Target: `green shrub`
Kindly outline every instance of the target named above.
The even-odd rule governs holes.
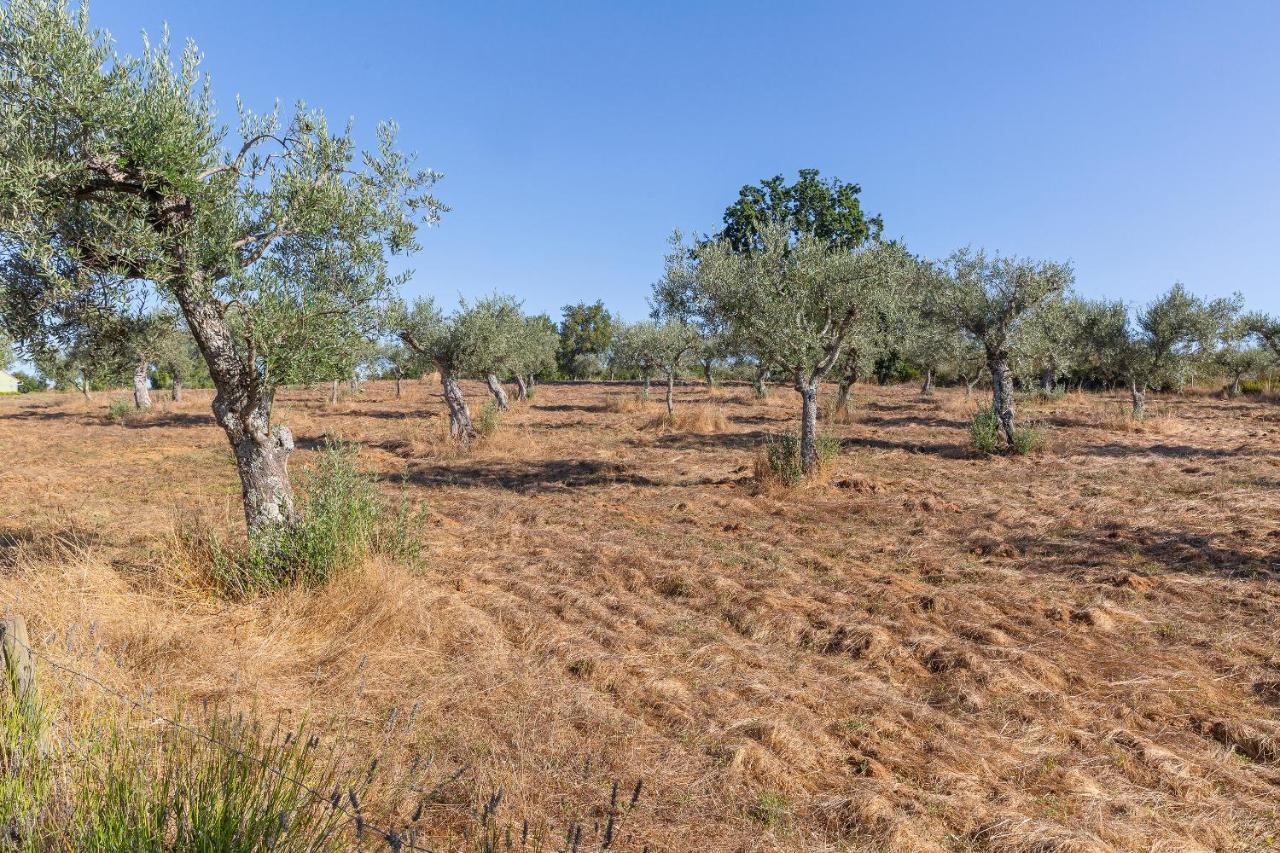
[[[799,437],[795,432],[766,435],[756,473],[758,479],[770,479],[785,485],[796,485],[805,477],[801,458]],[[841,444],[839,436],[828,433],[818,433],[815,442],[819,468],[825,468],[839,455]]]
[[[993,411],[987,410],[979,410],[974,414],[970,424],[970,437],[973,448],[982,454],[992,454],[996,452],[999,446],[1000,438],[999,422]]]
[[[413,512],[402,485],[399,502],[393,506],[379,493],[375,476],[356,465],[354,445],[331,443],[326,446],[317,465],[301,479],[298,491],[299,519],[295,524],[252,537],[243,549],[222,542],[214,531],[201,531],[183,536],[186,549],[203,566],[214,586],[235,598],[261,593],[288,584],[316,586],[357,565],[372,552],[399,559],[416,559],[420,547],[414,533],[421,515]]]
[[[1011,450],[1015,455],[1024,455],[1044,449],[1047,442],[1049,428],[1047,424],[1037,423],[1028,424],[1021,427],[1015,428]]]
[[[162,850],[348,850],[353,837],[352,820],[329,799],[317,799],[310,791],[337,791],[335,764],[302,729],[265,732],[255,722],[216,716],[197,724],[180,721],[187,729],[166,725],[129,728],[124,718],[89,718],[69,739],[46,739],[39,760],[34,760],[45,725],[44,713],[34,702],[21,707],[9,700],[0,727],[0,824],[5,827],[6,849],[31,850],[157,851]]]
[[[130,404],[125,398],[114,398],[109,402],[108,416],[111,421],[117,423],[123,423],[130,411]]]
[[[500,410],[495,402],[491,401],[486,403],[479,416],[475,420],[473,425],[478,435],[484,437],[492,435],[498,429],[501,418]]]
[[[1264,393],[1268,390],[1268,383],[1262,380],[1256,379],[1250,380],[1242,380],[1240,384],[1241,392],[1246,395],[1258,395]]]
[[[351,820],[331,802],[319,801],[301,785],[316,791],[335,791],[334,764],[321,755],[316,742],[302,731],[263,731],[257,723],[215,716],[196,729],[199,735],[167,726],[144,732],[129,731],[116,722],[104,732],[90,733],[80,746],[86,756],[74,785],[75,806],[63,832],[69,850],[346,850],[353,837]]]

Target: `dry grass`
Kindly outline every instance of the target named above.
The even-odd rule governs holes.
[[[677,406],[672,414],[668,415],[665,411],[647,423],[647,427],[665,433],[680,433],[713,434],[723,432],[728,428],[728,423],[722,407],[714,402],[702,404]]]
[[[534,402],[512,409],[490,441],[464,457],[435,447],[443,410],[437,386],[409,381],[399,402],[390,383],[370,383],[346,412],[326,408],[323,389],[285,393],[279,414],[300,440],[295,469],[306,468],[326,436],[362,442],[361,459],[424,511],[422,567],[374,562],[324,588],[232,603],[213,597],[176,568],[170,543],[175,517],[204,511],[231,530],[238,525],[238,487],[229,451],[200,391],[121,426],[104,421],[109,396],[42,395],[0,399],[0,599],[28,617],[38,649],[165,708],[205,700],[296,720],[304,715],[359,768],[381,755],[369,815],[407,820],[422,791],[448,780],[418,823],[432,847],[455,850],[473,807],[501,787],[500,819],[563,832],[573,821],[598,834],[611,782],[646,791],[613,850],[1263,850],[1280,822],[1280,606],[1275,565],[1280,533],[1280,415],[1271,403],[1192,396],[1151,401],[1179,425],[1168,433],[1116,431],[1098,416],[1125,399],[1070,395],[1022,407],[1055,428],[1052,451],[1027,457],[976,459],[966,452],[969,406],[953,388],[922,402],[913,388],[859,388],[859,422],[834,428],[846,445],[823,488],[757,494],[750,465],[764,433],[793,428],[799,397],[779,388],[765,402],[729,392],[719,398],[719,432],[645,430],[643,419],[607,408],[617,386],[541,384]],[[88,686],[45,669],[43,686],[71,722],[100,700]],[[706,389],[680,388],[677,412],[706,404]],[[484,399],[482,385],[466,384],[474,406]]]

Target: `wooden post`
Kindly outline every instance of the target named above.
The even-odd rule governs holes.
[[[16,700],[21,703],[35,700],[35,672],[30,653],[30,644],[25,619],[20,614],[0,620],[0,647],[2,647],[4,662]]]

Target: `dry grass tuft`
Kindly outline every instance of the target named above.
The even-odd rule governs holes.
[[[665,411],[647,424],[646,428],[666,433],[681,433],[712,434],[724,432],[728,427],[728,421],[721,406],[711,403],[677,406],[673,414],[669,416]]]
[[[646,399],[641,392],[609,396],[604,405],[604,409],[610,413],[619,414],[634,414],[651,410],[658,404],[653,398]]]

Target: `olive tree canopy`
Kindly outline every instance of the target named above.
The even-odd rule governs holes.
[[[816,429],[818,383],[839,360],[858,324],[885,303],[893,300],[914,274],[915,262],[898,242],[873,242],[852,251],[806,233],[794,238],[788,223],[770,223],[761,232],[758,246],[743,253],[724,240],[704,244],[696,250],[696,266],[680,266],[678,257],[668,259],[668,275],[688,279],[695,313],[718,320],[744,348],[792,382],[802,398],[800,441],[802,465],[809,472],[817,465]]]
[[[993,385],[993,410],[1006,443],[1011,447],[1014,442],[1013,376],[1010,363],[1019,333],[1041,306],[1063,295],[1073,282],[1074,274],[1070,264],[988,254],[984,250],[965,248],[955,252],[941,263],[932,265],[927,274],[931,278],[925,310],[931,318],[949,322],[978,341],[984,349]]]
[[[417,167],[395,147],[395,125],[379,126],[375,151],[360,152],[349,128],[332,129],[321,112],[304,107],[258,115],[241,106],[237,134],[219,125],[198,50],[190,43],[175,65],[166,42],[145,43],[140,57],[118,55],[106,34],[91,27],[83,6],[77,16],[54,0],[12,0],[0,17],[0,252],[8,278],[16,268],[26,272],[19,284],[34,291],[33,308],[82,289],[87,278],[98,278],[106,288],[150,287],[180,310],[203,355],[217,392],[212,407],[235,452],[250,533],[291,523],[296,517],[286,465],[293,439],[286,428],[270,426],[275,386],[329,373],[349,342],[376,327],[376,304],[390,295],[398,281],[386,273],[385,255],[414,248],[417,227],[435,220],[445,207],[427,192],[440,175]]]

